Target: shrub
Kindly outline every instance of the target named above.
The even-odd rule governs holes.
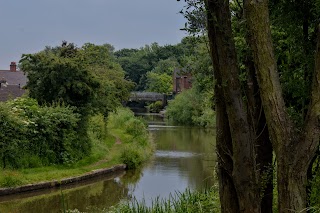
[[[130,135],[133,139],[146,140],[148,136],[146,123],[141,119],[134,116],[134,114],[130,109],[126,108],[118,108],[116,112],[114,113],[110,113],[109,117],[108,118],[108,127],[112,129],[117,129],[121,131],[125,134]]]
[[[176,96],[175,99],[169,102],[166,111],[166,117],[175,123],[187,125],[197,125],[207,127],[213,127],[215,120],[215,113],[212,108],[213,105],[212,94],[208,92],[202,93],[198,92],[195,88],[191,88],[193,89],[186,90]]]
[[[89,118],[88,129],[88,130],[93,136],[95,138],[99,140],[104,140],[107,134],[107,129],[104,116],[102,114],[98,114]]]
[[[122,150],[121,154],[120,159],[122,163],[126,164],[128,169],[135,169],[140,166],[143,162],[144,161],[142,152],[139,149],[139,148],[131,146],[127,146]]]
[[[1,160],[0,164],[5,168],[23,168],[34,167],[42,165],[59,164],[69,164],[83,157],[88,151],[91,143],[83,137],[83,134],[78,134],[80,118],[79,114],[74,113],[73,108],[58,104],[48,107],[40,107],[34,99],[28,98],[21,98],[5,103],[0,103],[0,124],[2,128],[0,132],[0,154]]]
[[[119,129],[123,128],[123,127],[126,123],[126,122],[132,118],[134,118],[134,114],[130,109],[126,108],[119,107],[121,108],[117,108],[116,112],[112,113],[109,114],[108,119],[108,127],[110,128]]]

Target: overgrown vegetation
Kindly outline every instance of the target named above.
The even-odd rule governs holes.
[[[90,117],[87,132],[92,147],[91,152],[81,158],[70,158],[73,156],[78,157],[74,152],[78,151],[72,145],[80,142],[68,140],[77,140],[79,136],[71,127],[70,131],[67,124],[72,121],[66,112],[72,113],[71,109],[59,106],[39,108],[34,99],[19,99],[15,101],[0,105],[0,109],[12,104],[25,106],[28,110],[32,109],[44,116],[38,117],[25,109],[17,108],[20,113],[18,115],[10,114],[12,119],[18,119],[17,116],[29,114],[33,120],[21,120],[21,124],[29,125],[33,122],[33,128],[23,128],[14,134],[12,133],[18,129],[6,130],[14,140],[1,141],[2,146],[0,150],[3,158],[5,156],[6,167],[1,169],[0,178],[0,187],[9,187],[42,181],[58,179],[82,174],[98,168],[103,168],[121,163],[127,163],[129,168],[136,168],[148,159],[151,155],[154,148],[150,140],[145,124],[132,113],[129,109],[119,108],[116,113],[111,113],[107,123],[101,113]],[[38,120],[42,121],[45,117],[46,122],[38,123]],[[45,127],[39,126],[45,123],[49,126]],[[62,129],[54,129],[55,125]],[[4,148],[3,144],[7,144],[8,148]],[[11,144],[10,141],[15,141],[15,144]],[[29,107],[24,104],[29,102]],[[54,116],[49,113],[57,113]],[[5,122],[7,121],[1,118],[1,121]],[[45,129],[51,127],[50,131]],[[65,154],[61,154],[63,149]],[[21,137],[27,137],[22,140]],[[63,112],[63,116],[59,114]],[[56,133],[52,133],[53,129]],[[60,143],[61,147],[57,147]],[[56,143],[49,143],[52,141]]]
[[[200,37],[197,39],[193,38],[185,39],[191,43],[193,54],[188,55],[183,58],[184,67],[191,72],[193,80],[191,89],[182,91],[182,93],[176,95],[175,99],[169,102],[166,112],[166,117],[170,120],[176,123],[188,125],[197,125],[207,127],[215,127],[214,96],[214,85],[212,64],[207,46],[207,42],[205,37]]]
[[[110,114],[108,121],[108,126],[111,131],[115,132],[114,134],[118,135],[118,143],[123,143],[123,147],[121,151],[120,158],[121,162],[127,164],[128,168],[132,169],[136,168],[148,159],[154,148],[152,143],[150,141],[149,135],[147,131],[147,127],[143,120],[134,116],[133,112],[128,109],[124,108],[120,108],[114,113]]]
[[[68,43],[64,41],[61,46],[53,47],[46,47],[43,51],[33,54],[25,54],[20,61],[20,66],[28,76],[28,81],[26,87],[31,98],[24,98],[0,104],[1,130],[0,148],[1,166],[5,168],[15,169],[20,168],[31,168],[54,165],[70,165],[91,154],[92,141],[88,134],[92,117],[99,114],[103,116],[104,121],[110,112],[114,111],[128,96],[133,83],[124,79],[124,73],[120,65],[116,63],[112,53],[113,49],[112,45],[103,45],[99,46],[88,43],[79,48],[72,43]],[[104,140],[106,129],[99,136],[99,140]]]
[[[0,124],[2,128],[0,134],[0,152],[1,160],[0,165],[4,168],[9,168],[13,169],[22,168],[31,168],[59,164],[68,164],[73,163],[82,158],[84,154],[87,154],[90,147],[87,138],[82,138],[81,134],[77,134],[78,128],[78,124],[80,115],[74,112],[74,108],[58,104],[44,107],[40,107],[34,99],[28,98],[21,98],[5,103],[0,103]]]
[[[194,88],[184,91],[180,94],[176,95],[175,99],[169,102],[166,111],[166,117],[170,120],[174,122],[179,124],[192,125],[196,125],[208,127],[214,127],[215,121],[215,114],[212,108],[212,99],[211,101],[212,96],[207,94],[201,94],[197,93],[195,86]]]

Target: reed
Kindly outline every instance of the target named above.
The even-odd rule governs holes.
[[[150,205],[146,204],[145,200],[139,201],[135,199],[133,201],[121,203],[107,211],[109,213],[208,213],[212,212],[216,213],[220,212],[220,208],[218,192],[216,188],[212,187],[201,191],[192,191],[189,189],[183,192],[176,192],[170,195],[168,199],[162,199],[158,197],[154,199]]]

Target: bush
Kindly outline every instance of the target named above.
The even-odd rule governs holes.
[[[108,127],[113,129],[117,129],[121,130],[125,134],[129,135],[134,139],[142,140],[146,140],[148,136],[147,130],[147,126],[143,120],[134,116],[134,114],[130,109],[126,108],[118,108],[116,112],[115,113],[111,113],[108,118]]]
[[[83,157],[88,151],[90,143],[83,135],[78,133],[80,118],[79,114],[74,113],[73,108],[64,106],[59,104],[49,107],[40,107],[34,99],[28,98],[21,98],[5,103],[0,103],[0,124],[2,128],[0,135],[0,154],[1,160],[0,164],[4,168],[26,168],[44,165],[59,164],[70,164]]]
[[[207,127],[213,127],[215,120],[215,113],[212,108],[213,102],[212,94],[208,92],[202,93],[198,92],[195,88],[191,88],[193,89],[186,90],[176,96],[174,100],[170,101],[166,110],[166,117],[175,123],[187,125],[197,125]]]
[[[101,114],[97,114],[97,115],[90,117],[88,125],[88,130],[93,137],[98,140],[104,140],[107,134],[107,127],[106,125],[104,116]]]
[[[135,169],[139,167],[143,162],[144,161],[142,152],[140,151],[139,150],[137,147],[127,146],[122,150],[120,158],[121,162],[127,165],[127,169]]]

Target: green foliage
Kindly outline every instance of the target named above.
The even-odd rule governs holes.
[[[108,118],[108,127],[112,129],[116,129],[120,131],[124,134],[128,136],[128,143],[132,143],[136,142],[142,145],[146,144],[148,140],[148,137],[147,126],[144,121],[140,118],[135,117],[133,112],[130,109],[126,108],[121,108],[121,107],[117,109],[115,113],[111,113]]]
[[[127,164],[129,169],[138,167],[141,163],[146,161],[152,152],[153,148],[152,144],[149,140],[149,136],[146,125],[143,120],[134,116],[133,112],[126,108],[118,108],[116,112],[109,115],[108,120],[108,127],[118,138],[124,144],[125,148],[122,151],[120,156],[121,162]]]
[[[176,96],[175,99],[169,102],[166,112],[166,117],[176,123],[190,125],[198,125],[202,126],[213,127],[215,122],[215,114],[212,108],[213,103],[212,98],[213,100],[213,94],[207,93],[200,94],[195,88],[191,88],[193,89],[186,90]]]
[[[174,58],[167,58],[169,59],[161,60],[159,61],[156,66],[152,71],[152,72],[160,74],[162,74],[164,73],[170,76],[172,76],[175,68],[180,68],[181,66],[178,61]]]
[[[308,187],[310,191],[308,191],[310,206],[311,206],[317,209],[320,209],[320,195],[319,197],[320,189],[320,169],[319,155],[318,155],[313,166],[312,171],[312,177],[309,181],[309,187]],[[311,212],[313,212],[312,210]]]
[[[132,84],[124,79],[124,73],[119,64],[115,63],[112,53],[112,47],[108,45],[99,46],[88,43],[79,48],[75,47],[72,43],[68,44],[65,42],[60,46],[51,48],[49,47],[39,53],[24,55],[20,61],[20,66],[22,70],[27,73],[29,80],[26,87],[29,91],[30,97],[34,98],[38,101],[40,105],[50,104],[56,102],[63,102],[67,105],[74,106],[79,113],[85,117],[98,111],[106,115],[120,105],[122,100],[128,97]]]
[[[158,113],[163,109],[163,106],[162,101],[158,101],[154,102],[148,105],[147,108],[149,112],[153,112]]]
[[[143,162],[144,161],[143,157],[143,153],[139,152],[141,151],[135,147],[131,146],[126,146],[122,151],[120,157],[121,162],[122,162],[127,165],[127,168],[130,169],[135,169],[139,167]]]
[[[126,73],[126,77],[131,80],[136,84],[135,90],[141,91],[146,89],[147,79],[147,72],[153,72],[159,74],[163,74],[165,73],[170,76],[173,74],[174,68],[180,68],[183,66],[182,59],[185,55],[189,55],[193,54],[192,49],[191,39],[183,39],[182,43],[175,45],[170,45],[160,46],[156,43],[152,43],[151,45],[146,45],[139,49],[122,49],[114,53],[118,63],[121,64],[122,68]]]
[[[108,45],[104,45],[98,46],[93,44],[87,43],[81,48],[80,53],[89,70],[100,83],[101,87],[96,91],[98,96],[94,99],[93,106],[95,107],[94,112],[100,112],[107,117],[108,113],[115,110],[117,107],[121,106],[122,101],[125,100],[129,97],[131,89],[134,87],[134,83],[129,81],[125,79],[125,74],[120,65],[116,63],[112,52],[113,48]]]
[[[172,80],[172,76],[169,75],[165,73],[160,74],[153,72],[149,72],[146,74],[147,82],[146,87],[146,91],[152,92],[163,93],[167,94],[172,92],[173,88]]]
[[[107,127],[105,121],[105,117],[101,114],[97,114],[97,115],[90,117],[89,120],[88,131],[92,136],[93,137],[99,140],[104,140],[106,137],[108,133],[107,132]]]
[[[24,120],[20,119],[15,113],[15,109],[12,109],[4,103],[0,103],[0,125],[1,129],[0,134],[0,154],[1,160],[0,164],[3,167],[11,166],[14,167],[18,167],[20,163],[16,162],[20,159],[22,153],[25,149],[24,148],[27,144],[26,137],[24,137],[25,133],[27,130],[28,120]],[[18,149],[21,148],[21,151]]]
[[[34,98],[42,105],[62,101],[68,105],[75,106],[81,114],[86,115],[91,109],[91,103],[95,96],[95,90],[100,88],[99,82],[89,72],[86,67],[79,63],[78,63],[76,58],[63,57],[59,55],[55,55],[50,52],[42,52],[32,55],[24,55],[20,62],[22,68],[27,74],[29,80],[26,87],[29,91],[30,97]]]
[[[5,168],[24,168],[37,167],[42,165],[59,164],[69,164],[81,158],[90,151],[90,146],[88,141],[81,138],[82,135],[77,133],[80,115],[75,113],[73,108],[67,107],[57,104],[50,107],[40,107],[34,99],[26,98],[21,98],[5,103],[0,103],[0,124],[2,128],[0,134],[0,152],[1,160],[0,164]]]

